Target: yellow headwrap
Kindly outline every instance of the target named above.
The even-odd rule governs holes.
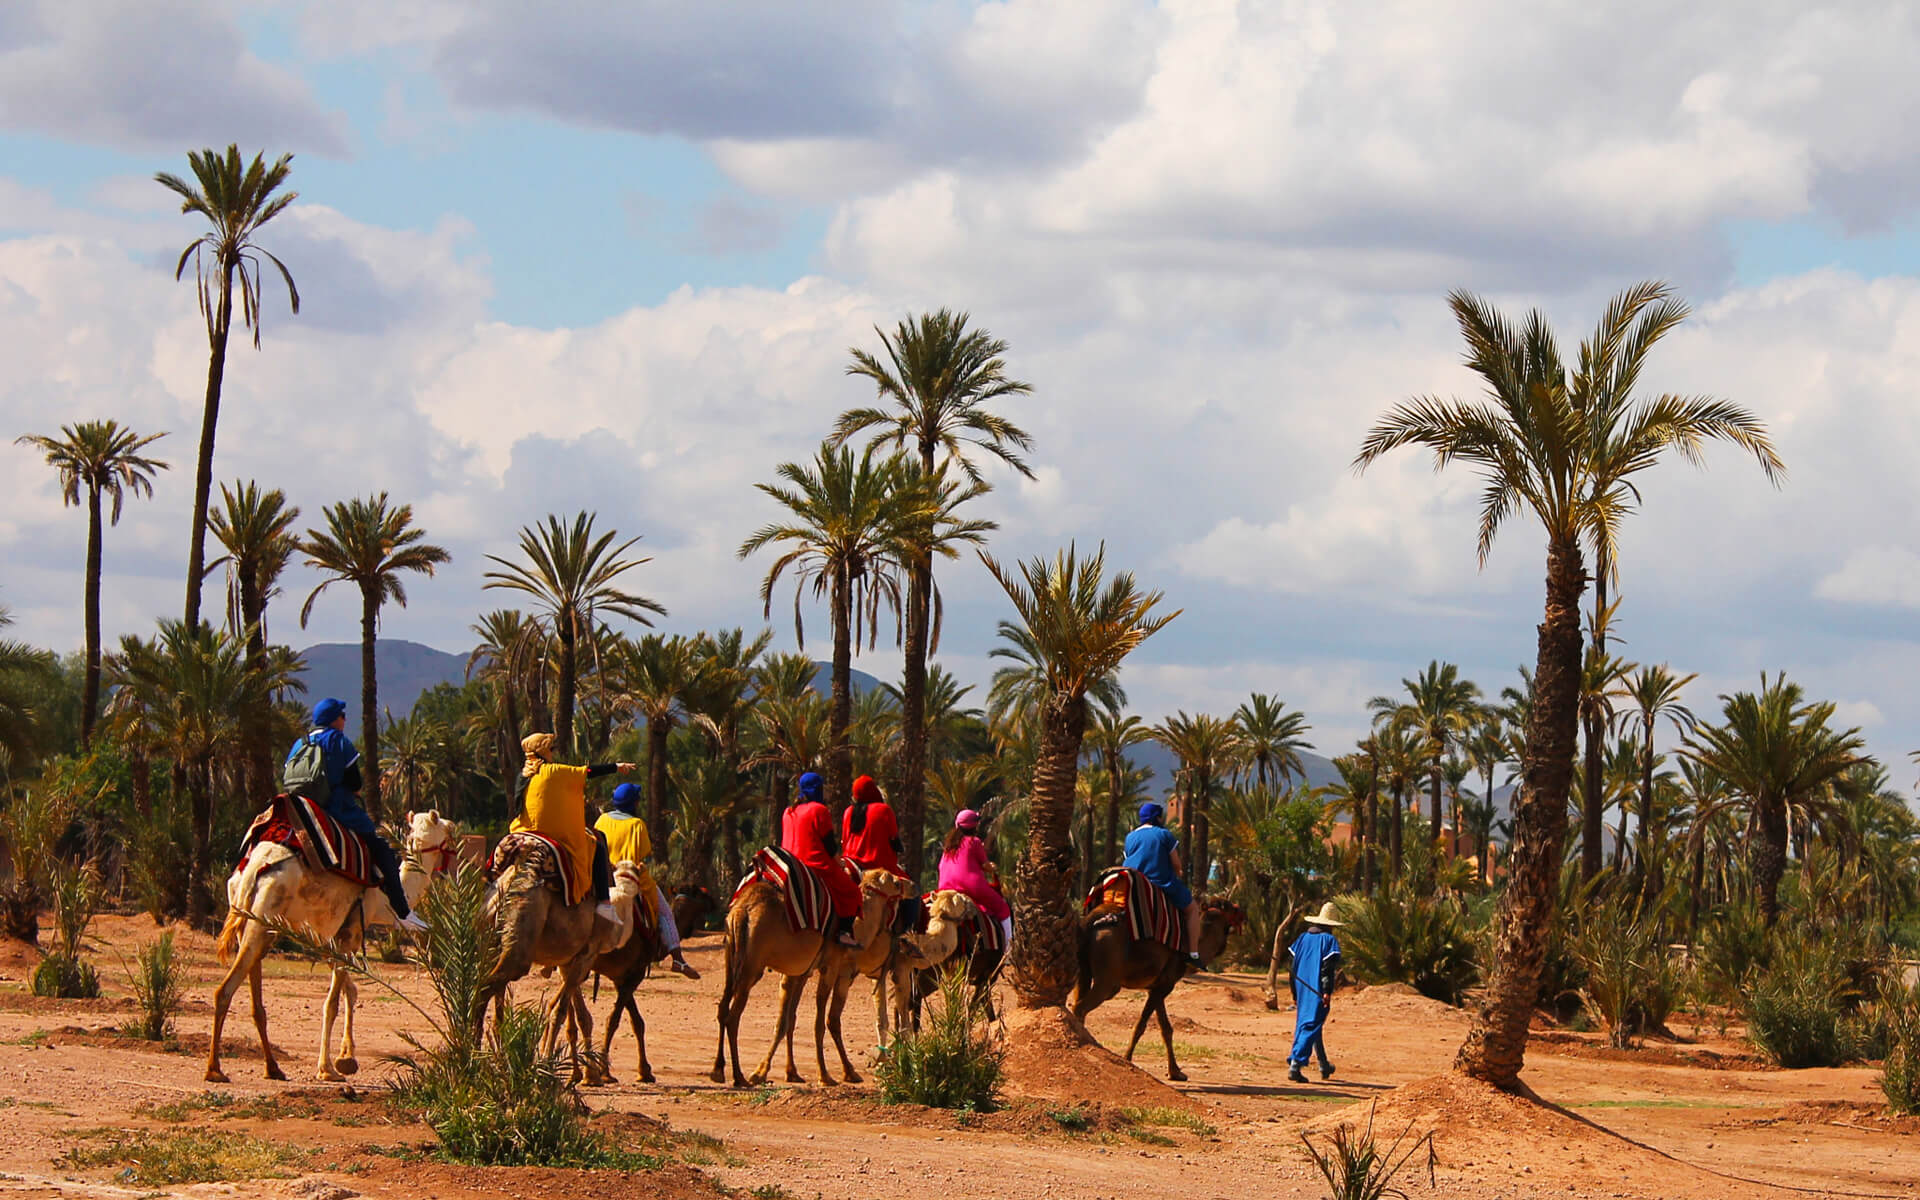
[[[551,760],[554,741],[554,736],[550,733],[533,733],[524,738],[521,743],[525,757],[522,773],[524,778],[532,778],[542,766]]]

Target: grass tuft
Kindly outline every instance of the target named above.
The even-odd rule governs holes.
[[[881,1098],[885,1103],[909,1103],[971,1112],[989,1111],[996,1105],[1004,1073],[1004,1053],[979,1024],[979,1013],[963,969],[955,968],[942,975],[936,1003],[929,1005],[923,1031],[897,1037],[875,1070]]]
[[[292,1173],[288,1168],[310,1156],[311,1151],[230,1132],[194,1129],[166,1132],[101,1131],[105,1144],[70,1149],[58,1159],[58,1165],[79,1169],[120,1168],[122,1178],[145,1187],[286,1177]]]

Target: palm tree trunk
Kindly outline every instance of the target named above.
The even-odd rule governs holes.
[[[1369,897],[1373,895],[1378,877],[1378,844],[1379,834],[1377,797],[1378,791],[1377,781],[1370,780],[1364,800],[1365,814],[1364,824],[1365,834],[1364,871],[1363,892]]]
[[[573,730],[575,710],[576,671],[575,652],[578,632],[574,626],[575,613],[569,608],[557,615],[560,650],[557,693],[554,708],[554,731],[556,743],[563,753],[570,753],[574,751]]]
[[[1509,880],[1496,913],[1495,949],[1491,972],[1454,1068],[1500,1087],[1512,1087],[1522,1067],[1541,966],[1557,897],[1580,694],[1582,641],[1579,604],[1585,581],[1580,547],[1571,541],[1549,545],[1543,621],[1539,627],[1533,705],[1529,716],[1522,785],[1514,806],[1514,834],[1507,858]]]
[[[671,730],[667,718],[649,718],[647,725],[648,749],[648,828],[653,840],[652,857],[663,865],[667,862],[667,843],[665,817],[666,795],[668,783],[668,741]]]
[[[380,597],[375,583],[362,584],[361,649],[362,684],[361,693],[362,737],[360,746],[364,804],[376,822],[383,818],[379,772],[379,717],[377,693],[376,639]]]
[[[198,449],[184,617],[188,630],[197,627],[200,617],[204,568],[204,545],[207,523],[216,432],[232,312],[232,277],[237,263],[222,263],[218,302],[210,338],[210,354],[203,409],[203,421]]]
[[[1636,854],[1642,872],[1650,870],[1650,832],[1654,797],[1653,780],[1655,755],[1653,746],[1654,722],[1650,717],[1644,722],[1644,736],[1642,750],[1641,808],[1636,843]]]
[[[1404,829],[1407,799],[1404,793],[1396,787],[1392,795],[1391,806],[1391,819],[1388,830],[1389,873],[1392,881],[1398,883],[1402,877]]]
[[[1211,788],[1210,772],[1202,771],[1199,776],[1195,799],[1193,819],[1194,831],[1192,846],[1193,872],[1192,886],[1199,891],[1205,891],[1210,875],[1210,816],[1209,811]]]
[[[150,818],[152,809],[152,790],[151,763],[145,745],[135,740],[128,745],[128,761],[131,792],[136,811],[142,819]]]
[[[1784,800],[1771,799],[1755,803],[1758,819],[1758,838],[1753,842],[1752,865],[1755,892],[1764,924],[1771,929],[1778,916],[1778,890],[1788,855],[1788,816]]]
[[[1090,796],[1086,807],[1084,825],[1084,836],[1082,848],[1082,867],[1077,890],[1083,894],[1091,888],[1095,862],[1095,832],[1096,808]]]
[[[891,800],[898,820],[906,854],[902,867],[910,878],[920,878],[924,867],[925,787],[927,748],[925,722],[925,695],[931,612],[931,551],[918,554],[909,569],[906,623],[900,709],[901,733]]]
[[[89,746],[97,718],[101,673],[100,589],[102,568],[102,512],[100,488],[93,484],[89,489],[89,520],[84,582],[85,662],[81,720],[81,743],[83,750]]]
[[[1122,787],[1122,759],[1118,751],[1105,754],[1108,775],[1109,789],[1106,827],[1106,865],[1116,865],[1121,861],[1119,831],[1120,826],[1119,799]]]
[[[848,738],[851,721],[851,690],[850,683],[852,640],[851,583],[846,566],[838,566],[832,584],[833,657],[831,670],[830,743],[827,759],[826,801],[836,821],[851,801],[852,749]]]
[[[1601,725],[1597,718],[1588,718],[1584,723],[1585,745],[1582,820],[1582,882],[1591,881],[1604,867],[1604,834],[1602,777],[1604,746]]]
[[[1704,884],[1705,828],[1698,830],[1699,837],[1694,838],[1689,894],[1688,935],[1688,947],[1693,946],[1697,933]]]
[[[1041,737],[1030,798],[1027,843],[1017,870],[1022,903],[1019,930],[1010,951],[1009,977],[1020,1008],[1062,1007],[1077,978],[1079,926],[1072,892],[1075,868],[1070,828],[1076,789],[1078,764],[1086,721],[1086,703],[1083,696],[1054,693],[1043,707]]]
[[[1443,773],[1437,759],[1430,783],[1430,793],[1429,816],[1430,821],[1429,838],[1431,847],[1438,849],[1444,825],[1443,794]]]
[[[206,927],[211,911],[211,896],[206,888],[211,856],[211,828],[212,822],[210,776],[208,763],[196,762],[187,765],[183,775],[191,806],[192,838],[191,877],[189,887],[189,920],[197,929]]]

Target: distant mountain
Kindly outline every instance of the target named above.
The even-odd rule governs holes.
[[[1178,764],[1172,752],[1159,742],[1150,742],[1130,750],[1128,757],[1135,767],[1152,768],[1153,776],[1146,786],[1153,795],[1163,794],[1172,788]],[[1303,750],[1301,757],[1306,773],[1307,786],[1322,786],[1339,783],[1340,778],[1338,770],[1329,759]]]
[[[466,655],[447,653],[419,643],[396,639],[376,640],[376,665],[381,707],[399,717],[409,714],[422,693],[444,683],[459,685],[465,680]],[[361,696],[361,648],[359,643],[314,645],[298,652],[308,668],[300,678],[306,687],[305,699],[309,704],[329,695],[345,701],[353,712],[348,721],[357,730],[360,718],[357,712]]]
[[[881,686],[881,680],[856,668],[850,668],[849,680],[853,693],[856,698]],[[831,663],[816,661],[812,688],[824,698],[831,694]]]

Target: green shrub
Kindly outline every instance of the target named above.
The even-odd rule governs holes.
[[[989,1034],[978,1023],[979,1015],[963,970],[957,968],[943,973],[937,999],[931,1003],[921,1032],[897,1037],[874,1072],[883,1103],[911,1103],[941,1108],[984,1111],[995,1107],[1004,1074],[1003,1050],[993,1045]]]
[[[174,933],[168,930],[155,941],[142,944],[138,951],[136,967],[130,973],[132,991],[142,1010],[141,1019],[131,1028],[134,1035],[150,1041],[165,1041],[173,1036],[173,1020],[182,1002],[186,977],[184,966],[174,955]]]
[[[1740,1007],[1750,973],[1765,968],[1770,961],[1772,949],[1766,928],[1755,904],[1751,900],[1715,908],[1701,928],[1699,943],[1700,978],[1706,995],[1720,1003]]]
[[[1681,991],[1681,980],[1658,933],[1657,915],[1635,913],[1617,891],[1596,902],[1585,912],[1573,949],[1587,976],[1580,995],[1586,1008],[1607,1029],[1609,1045],[1620,1048],[1628,1046],[1636,1034],[1663,1029]]]
[[[1911,989],[1890,980],[1883,987],[1876,1010],[1885,1039],[1884,1061],[1880,1084],[1892,1110],[1902,1114],[1920,1114],[1920,983]]]
[[[1343,902],[1348,927],[1340,932],[1344,970],[1369,983],[1401,982],[1408,984],[1424,995],[1457,1005],[1478,976],[1473,936],[1467,930],[1461,903],[1449,897],[1424,897],[1397,886],[1365,899],[1348,898]]]
[[[125,814],[125,885],[136,902],[158,925],[186,915],[193,880],[190,811],[185,804],[155,804],[145,816],[131,809]]]
[[[425,967],[441,1011],[441,1032],[457,1054],[469,1055],[479,1050],[473,1034],[482,1024],[481,994],[500,950],[500,929],[488,905],[488,879],[479,865],[462,862],[452,872],[439,876],[424,895],[418,911],[429,929],[417,938],[421,966]]]
[[[98,877],[90,867],[55,859],[50,869],[55,915],[56,938],[54,947],[36,968],[31,981],[31,989],[35,995],[72,999],[98,997],[99,989],[97,975],[92,966],[81,959],[80,953],[86,930],[92,919],[99,897]]]
[[[1389,1146],[1381,1147],[1373,1134],[1373,1110],[1370,1104],[1367,1126],[1363,1130],[1344,1124],[1335,1126],[1327,1149],[1316,1145],[1304,1131],[1298,1134],[1311,1159],[1325,1181],[1334,1200],[1382,1200],[1386,1197],[1404,1197],[1408,1194],[1392,1182],[1412,1161],[1424,1146],[1430,1188],[1434,1181],[1434,1169],[1437,1162],[1432,1131],[1406,1142],[1413,1128],[1411,1122]]]
[[[1751,1039],[1774,1063],[1789,1068],[1836,1066],[1855,1057],[1857,1050],[1849,1014],[1858,996],[1852,990],[1846,961],[1832,944],[1781,939],[1774,944],[1768,967],[1750,971],[1743,1004]]]

